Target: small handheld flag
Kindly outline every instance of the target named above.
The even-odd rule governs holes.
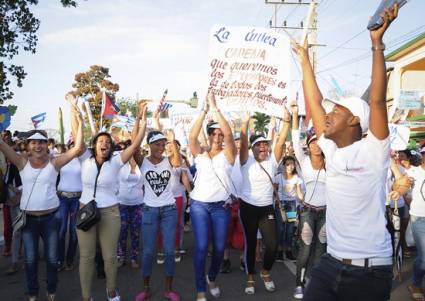
[[[31,116],[31,120],[33,124],[35,129],[39,129],[44,123],[46,118],[46,112],[42,112],[44,113],[41,113],[32,117]]]
[[[109,116],[116,115],[120,110],[119,108],[112,99],[106,92],[103,92],[102,111],[102,116]]]

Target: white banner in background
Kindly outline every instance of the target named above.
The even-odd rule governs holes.
[[[397,151],[406,149],[409,142],[410,134],[410,130],[407,126],[403,125],[395,124],[389,124],[391,149]]]

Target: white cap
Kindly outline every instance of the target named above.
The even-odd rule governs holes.
[[[269,140],[264,137],[260,136],[251,143],[251,146],[253,146],[257,143],[262,142],[270,142],[270,140]]]
[[[147,142],[149,143],[147,144],[152,144],[152,143],[157,141],[159,140],[163,140],[163,139],[167,140],[167,139],[162,133],[158,133],[156,134],[151,137],[150,138]]]
[[[48,140],[47,137],[46,137],[43,135],[37,132],[35,133],[26,139],[29,140],[43,140],[47,141]]]
[[[333,100],[325,99],[322,104],[328,114],[333,108],[333,104],[337,104],[344,107],[348,109],[352,114],[360,119],[360,124],[363,134],[367,132],[368,130],[370,110],[369,106],[366,101],[360,98],[356,97],[350,97],[337,100]]]
[[[220,126],[218,122],[213,122],[208,124],[207,123],[207,128],[218,129],[220,129]]]

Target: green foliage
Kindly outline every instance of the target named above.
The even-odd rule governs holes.
[[[136,117],[137,115],[138,105],[137,101],[130,98],[121,98],[117,100],[116,103],[120,109],[120,114],[128,114],[129,111],[133,117]]]
[[[31,13],[30,6],[38,4],[38,0],[0,0],[0,20],[1,24],[0,35],[0,104],[4,103],[4,101],[12,99],[14,94],[10,88],[11,78],[14,78],[18,87],[22,87],[24,78],[27,74],[24,70],[24,66],[15,65],[12,59],[23,50],[28,52],[35,53],[38,39],[36,34],[40,25],[40,21]],[[59,0],[64,7],[77,6],[77,1],[71,0]]]
[[[10,114],[10,116],[12,116],[16,113],[17,109],[17,106],[15,105],[8,105],[8,109]]]
[[[100,117],[102,102],[102,89],[106,91],[113,99],[116,93],[119,89],[119,85],[110,81],[109,68],[97,65],[92,65],[88,71],[79,73],[76,74],[72,86],[74,90],[70,92],[75,96],[87,99],[90,105],[96,126],[99,130],[100,122]],[[110,121],[105,119],[103,125],[110,126]]]
[[[253,120],[254,118],[254,127],[256,132],[260,132],[264,134],[267,132],[267,126],[270,122],[270,116],[267,115],[263,113],[260,113],[256,112],[252,117]]]

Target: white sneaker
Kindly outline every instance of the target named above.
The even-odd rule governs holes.
[[[293,295],[295,299],[299,299],[299,300],[303,299],[303,287],[301,286],[297,286],[294,291],[294,294]]]
[[[164,255],[163,253],[158,253],[157,256],[157,264],[164,264],[165,260]]]
[[[221,293],[220,289],[217,285],[216,287],[212,288],[209,287],[209,290],[210,294],[214,297],[216,298],[220,297]],[[209,286],[210,286],[210,281],[208,277],[208,275],[206,275],[206,281],[208,285]]]
[[[116,292],[116,296],[114,297],[110,297],[107,290],[106,290],[108,301],[121,301],[120,297],[117,290],[114,292]]]

